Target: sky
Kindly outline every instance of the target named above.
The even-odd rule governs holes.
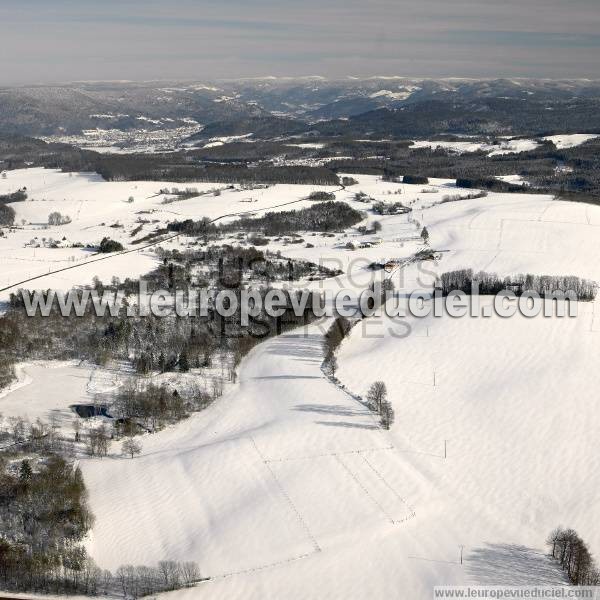
[[[332,78],[351,76],[396,75],[411,77],[527,77],[600,79],[600,0],[112,0],[0,0],[0,58],[2,65],[0,85],[61,82],[83,80],[215,79],[248,77],[321,75]]]

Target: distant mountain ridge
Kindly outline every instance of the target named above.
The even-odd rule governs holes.
[[[600,105],[600,82],[584,80],[493,79],[487,80],[453,79],[370,78],[334,80],[313,77],[300,79],[274,78],[212,82],[84,82],[50,86],[0,87],[0,132],[33,135],[79,134],[86,129],[165,129],[193,123],[207,127],[207,133],[217,136],[253,133],[258,136],[272,137],[316,128],[342,135],[346,132],[368,132],[371,126],[364,122],[372,120],[372,131],[383,131],[383,127],[409,136],[410,131],[515,133],[516,128],[507,122],[507,110],[528,113],[556,110],[562,117],[545,116],[537,119],[543,129],[554,129],[568,111],[568,102],[588,116]],[[428,128],[422,123],[409,127],[401,110],[418,118],[428,113],[431,121],[433,107],[439,111]],[[596,128],[596,118],[572,119],[567,113],[567,124]],[[349,119],[350,125],[342,126],[339,119]]]

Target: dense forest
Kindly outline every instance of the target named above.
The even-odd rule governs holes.
[[[10,419],[7,427],[0,429],[0,587],[5,590],[50,593],[63,597],[75,594],[139,597],[192,585],[202,580],[198,565],[193,562],[160,561],[156,567],[124,565],[112,572],[99,568],[88,555],[82,542],[92,526],[94,519],[87,502],[87,493],[80,468],[74,465],[72,457],[77,442],[82,440],[83,434],[76,427],[73,438],[59,430],[53,423],[29,422],[23,419]],[[100,429],[90,430],[88,444],[93,440],[97,450],[108,445],[108,438]]]
[[[7,472],[6,461],[20,455],[0,453],[0,582],[4,589],[80,592],[93,593],[96,589],[90,585],[90,578],[98,579],[98,569],[88,557],[81,543],[91,526],[93,519],[86,502],[86,493],[81,472],[55,453],[50,454],[48,458],[32,467],[31,462],[25,458],[18,462],[19,467],[16,473]],[[15,437],[20,440],[20,434],[15,432]],[[36,436],[45,435],[38,430]]]
[[[538,193],[550,193],[566,200],[600,202],[600,139],[593,139],[584,144],[570,148],[558,149],[550,142],[541,142],[537,149],[521,153],[490,156],[483,152],[457,154],[441,148],[433,149],[426,148],[412,149],[393,142],[379,142],[382,158],[361,158],[362,151],[353,155],[353,159],[333,160],[327,166],[339,173],[349,172],[382,175],[385,179],[393,181],[401,180],[407,173],[423,177],[456,179],[459,186],[501,192]],[[503,175],[519,175],[528,183],[521,185],[510,184],[496,178]],[[440,138],[455,142],[461,139],[451,136],[440,136]],[[493,137],[486,140],[493,143]]]
[[[321,136],[352,135],[360,138],[366,134],[378,136],[411,137],[421,138],[444,133],[478,135],[534,135],[557,132],[600,132],[599,100],[595,98],[579,98],[566,101],[530,100],[518,98],[492,97],[488,98],[441,100],[431,99],[406,105],[400,108],[382,108],[353,116],[346,120],[336,120],[320,123],[318,129]]]
[[[549,192],[569,200],[600,201],[600,138],[572,148],[557,149],[551,142],[541,140],[540,136],[553,132],[555,128],[542,128],[535,131],[540,146],[528,152],[490,156],[483,152],[457,154],[444,149],[412,148],[409,140],[357,140],[345,133],[337,137],[298,138],[294,145],[278,140],[260,140],[250,143],[236,142],[219,146],[160,154],[100,154],[66,145],[12,136],[0,136],[0,167],[8,169],[29,166],[41,166],[69,171],[96,171],[109,181],[132,180],[165,180],[187,182],[191,181],[249,185],[278,183],[324,185],[339,185],[339,174],[351,172],[380,175],[389,180],[398,180],[408,174],[408,182],[419,183],[430,177],[458,179],[464,186],[502,192]],[[496,178],[503,175],[520,175],[530,186],[507,184]],[[487,132],[476,138],[492,144],[501,142],[496,135]],[[436,131],[433,139],[458,140],[462,138]],[[304,148],[301,142],[313,142]],[[590,131],[589,126],[579,131]]]
[[[264,183],[327,185],[339,185],[339,179],[332,170],[317,166],[275,166],[271,163],[259,164],[233,163],[223,160],[204,160],[193,152],[184,151],[161,154],[102,154],[88,150],[83,150],[66,144],[52,143],[16,136],[0,135],[0,168],[5,169],[23,168],[33,166],[62,169],[67,172],[96,172],[109,181],[146,180],[161,181],[235,183],[245,184]]]
[[[201,312],[188,318],[144,316],[134,318],[123,315],[112,317],[108,311],[102,316],[97,316],[91,301],[85,305],[80,317],[63,317],[55,300],[48,317],[26,315],[22,292],[11,295],[9,308],[0,321],[0,387],[7,385],[14,377],[14,364],[20,360],[35,359],[55,360],[77,359],[103,365],[112,360],[123,360],[131,363],[138,373],[177,371],[185,372],[192,368],[209,368],[217,357],[224,377],[231,380],[242,357],[251,347],[265,338],[313,319],[311,302],[306,308],[305,314],[297,318],[290,303],[281,317],[274,318],[264,314],[258,315],[245,325],[241,323],[239,312],[227,318],[221,316],[212,308],[203,316]],[[252,248],[221,246],[199,251],[171,251],[162,253],[162,264],[144,278],[149,293],[162,289],[176,293],[179,289],[186,300],[189,289],[234,290],[239,294],[241,289],[251,285],[264,297],[269,291],[270,282],[329,277],[337,273],[305,261],[292,261]],[[126,296],[137,293],[140,281],[127,279],[123,282],[116,280],[106,284],[96,279],[94,288],[97,293],[122,291]],[[175,413],[181,418],[206,404],[206,396],[197,394],[193,397],[181,399],[183,410],[168,414],[160,426],[172,421]],[[219,389],[209,390],[213,399],[219,395]],[[84,290],[80,289],[73,292],[81,296]]]

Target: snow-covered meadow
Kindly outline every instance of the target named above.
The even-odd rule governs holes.
[[[505,139],[496,144],[470,140],[458,141],[415,141],[412,146],[414,148],[429,148],[434,149],[441,148],[458,154],[476,152],[484,152],[489,156],[494,156],[506,154],[524,152],[534,150],[539,145],[535,140],[523,139]]]
[[[84,246],[98,244],[105,236],[120,242],[128,249],[136,250],[135,241],[175,220],[211,218],[265,210],[290,202],[297,208],[310,205],[304,199],[313,191],[326,188],[315,186],[278,185],[266,188],[246,189],[213,183],[133,182],[106,182],[98,175],[89,173],[69,174],[54,170],[34,168],[6,172],[6,177],[0,179],[0,194],[9,194],[26,187],[28,200],[11,204],[16,212],[16,227],[9,230],[0,239],[0,289],[13,285],[28,278],[74,266],[78,268],[43,277],[21,287],[36,289],[51,288],[65,290],[77,285],[89,284],[95,275],[106,282],[113,278],[138,277],[150,271],[156,264],[154,248],[140,250],[133,253],[98,261],[98,255]],[[161,190],[194,188],[206,195],[180,200],[169,194],[161,194]],[[48,227],[48,218],[51,212],[58,212],[72,220],[70,224]],[[6,300],[11,290],[0,292],[0,301]],[[49,247],[52,239],[57,247]]]
[[[544,137],[543,139],[553,142],[555,146],[559,149],[569,148],[577,146],[599,137],[599,134],[564,134],[562,135],[557,135]]]
[[[169,593],[172,598],[386,598],[399,596],[417,600],[432,598],[432,585],[473,584],[564,584],[562,574],[548,561],[542,544],[549,530],[560,524],[578,528],[596,554],[600,553],[599,508],[592,500],[600,484],[595,438],[600,425],[594,392],[600,383],[595,363],[600,344],[600,309],[597,302],[581,305],[577,319],[478,318],[368,319],[354,328],[339,350],[339,378],[348,391],[333,384],[321,372],[323,333],[331,323],[326,320],[259,344],[242,362],[237,383],[210,408],[156,434],[143,436],[143,454],[133,459],[121,458],[116,442],[105,459],[80,459],[96,522],[86,548],[103,569],[127,563],[151,565],[164,558],[197,561],[208,580],[193,589]],[[304,236],[312,247],[272,242],[269,247],[288,256],[341,267],[345,275],[313,285],[362,289],[371,277],[369,262],[408,258],[423,247],[420,228],[428,227],[431,248],[440,252],[440,263],[409,267],[395,274],[397,288],[407,292],[429,286],[433,273],[462,268],[508,273],[565,274],[600,280],[600,207],[555,201],[550,196],[493,193],[478,199],[443,202],[444,195],[467,194],[448,180],[431,180],[427,187],[385,182],[374,176],[353,175],[359,184],[336,192],[336,198],[366,211],[371,205],[353,200],[359,190],[377,201],[400,202],[414,209],[410,215],[366,216],[381,223],[376,242],[363,249],[359,244],[374,237],[348,230],[346,237]],[[139,215],[157,223],[145,224],[138,237],[173,219],[216,217],[244,211],[301,208],[314,186],[281,186],[245,191],[223,190],[221,194],[163,204],[159,189],[183,185],[163,182],[107,183],[92,175],[73,175],[34,169],[11,172],[0,183],[0,194],[26,186],[31,200],[13,205],[24,225],[0,240],[3,285],[40,273],[68,251],[83,267],[36,281],[34,287],[60,287],[89,283],[94,276],[137,276],[151,269],[156,259],[150,250],[86,265],[84,249],[23,248],[31,237],[52,236],[87,243],[107,235],[129,246]],[[22,405],[34,416],[88,399],[90,370],[63,365],[47,385],[48,368],[25,367],[29,379],[0,399],[0,411],[15,414]],[[370,412],[354,398],[378,378],[386,382],[397,419],[389,433],[380,429]],[[72,217],[72,224],[41,231],[38,224],[54,209]],[[459,564],[460,546],[464,546],[465,564]],[[217,184],[189,184],[202,190]]]
[[[559,135],[547,136],[538,139],[516,138],[500,138],[497,143],[485,142],[468,139],[455,141],[436,140],[438,141],[418,140],[413,142],[412,148],[419,148],[444,149],[457,154],[483,152],[490,156],[496,156],[514,153],[528,152],[537,149],[540,144],[539,140],[552,142],[558,149],[565,149],[575,147],[597,138],[599,134],[563,134]]]

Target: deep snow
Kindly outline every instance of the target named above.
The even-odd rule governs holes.
[[[596,553],[600,552],[597,505],[593,501],[600,482],[594,438],[600,424],[593,394],[599,383],[597,367],[600,322],[597,303],[582,305],[578,319],[411,319],[409,337],[394,337],[404,326],[385,319],[369,319],[366,333],[359,324],[341,347],[339,377],[350,390],[361,394],[376,378],[386,381],[397,417],[391,432],[381,431],[369,412],[349,394],[333,384],[321,373],[322,337],[328,321],[272,339],[255,348],[241,364],[239,383],[207,410],[152,436],[143,436],[143,454],[135,459],[120,458],[116,444],[108,458],[80,460],[97,520],[87,547],[101,567],[113,568],[123,563],[153,563],[164,558],[198,561],[209,583],[168,595],[177,598],[390,598],[430,599],[433,584],[564,584],[563,577],[544,555],[543,541],[550,528],[560,524],[577,527]],[[336,195],[357,207],[351,196],[361,189],[376,199],[405,202],[415,209],[411,215],[382,217],[381,245],[348,252],[339,239],[317,237],[313,248],[271,245],[294,258],[339,260],[346,275],[315,285],[361,288],[371,275],[364,265],[373,260],[407,257],[422,247],[419,227],[428,226],[432,247],[443,252],[439,266],[427,264],[427,271],[439,272],[465,266],[507,273],[571,274],[598,279],[600,208],[527,194],[491,194],[485,198],[440,204],[443,195],[458,192],[450,181],[431,180],[432,194],[421,194],[422,187],[385,183],[374,177],[356,176],[360,183]],[[402,272],[404,291],[430,286],[432,274],[410,266]],[[212,216],[235,200],[228,193],[193,207],[195,213]],[[265,190],[264,205],[301,198],[304,191]],[[28,402],[24,387],[0,399],[0,413],[4,402]],[[47,404],[61,405],[58,395],[46,394]],[[458,564],[460,545],[465,545],[465,565]],[[349,232],[348,241],[365,237]],[[442,458],[446,439],[449,456]]]

